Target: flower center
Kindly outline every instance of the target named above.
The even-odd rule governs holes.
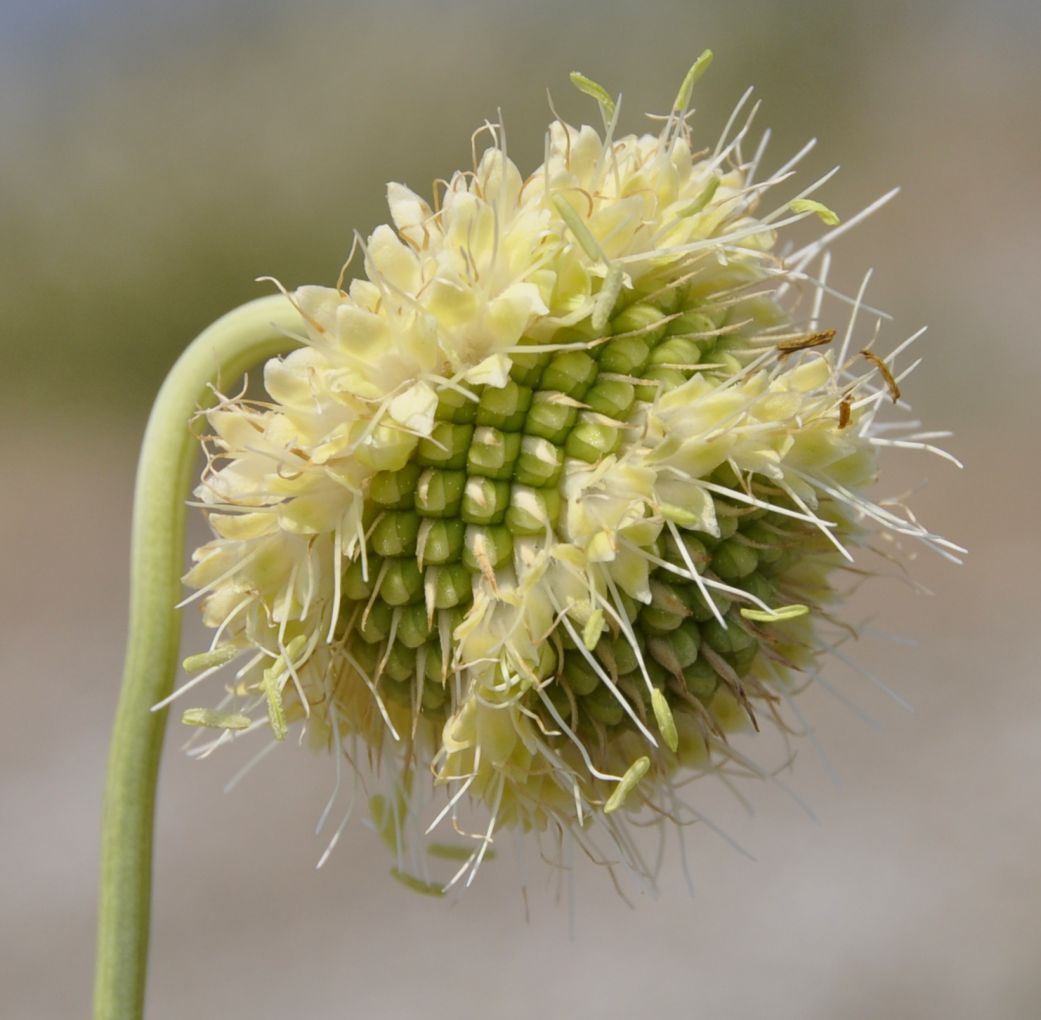
[[[740,365],[741,343],[727,329],[727,310],[698,304],[687,307],[677,300],[670,309],[646,300],[630,304],[599,334],[587,323],[558,331],[551,342],[515,356],[506,386],[442,390],[433,431],[403,470],[382,472],[371,479],[366,507],[367,554],[345,567],[338,639],[348,643],[354,661],[385,697],[442,726],[459,701],[445,649],[473,603],[475,581],[514,567],[516,541],[573,542],[562,530],[563,485],[574,471],[585,471],[623,450],[648,406],[698,373],[725,379]],[[764,687],[746,691],[750,669],[766,640],[782,662],[800,654],[797,648],[782,649],[776,626],[768,635],[739,614],[742,607],[797,601],[808,593],[787,575],[795,559],[820,550],[821,536],[812,526],[736,500],[714,499],[719,536],[676,526],[639,550],[651,566],[651,601],[644,605],[619,592],[627,627],[610,618],[591,647],[580,648],[574,634],[557,627],[544,644],[537,670],[549,703],[532,694],[529,707],[552,730],[556,713],[591,747],[603,746],[607,731],[631,727],[649,712],[651,685],[663,693],[670,708],[704,717],[719,693],[751,714],[748,693],[763,695]],[[729,489],[742,487],[726,465],[708,478]],[[691,567],[715,584],[712,594],[690,577]],[[786,503],[783,493],[770,493],[774,506]]]

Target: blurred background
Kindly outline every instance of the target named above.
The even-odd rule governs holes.
[[[695,896],[689,897],[673,851],[662,874],[662,896],[623,904],[600,871],[578,862],[573,918],[529,850],[527,897],[509,851],[484,867],[474,888],[453,904],[419,897],[390,880],[383,845],[357,818],[322,871],[314,825],[331,788],[330,764],[290,747],[225,796],[220,790],[243,756],[189,762],[169,739],[160,792],[150,1017],[619,1017],[665,1015],[717,1018],[1030,1017],[1041,1015],[1041,694],[1037,664],[1039,548],[1037,279],[1041,266],[1041,8],[1032,0],[853,4],[821,2],[476,2],[280,3],[227,0],[5,0],[0,5],[0,307],[3,317],[2,671],[6,696],[0,771],[4,1015],[32,1019],[85,1015],[91,991],[100,800],[125,629],[127,544],[135,453],[148,408],[165,370],[193,335],[222,312],[270,289],[253,278],[272,274],[288,285],[334,282],[356,228],[365,234],[385,218],[384,182],[398,179],[427,194],[429,181],[470,164],[470,132],[501,109],[512,155],[525,172],[541,161],[547,86],[565,118],[593,120],[596,110],[567,83],[574,68],[623,93],[623,128],[642,130],[644,112],[665,110],[691,60],[708,45],[717,59],[697,89],[696,135],[712,141],[746,85],[756,85],[776,167],[813,135],[820,139],[797,180],[843,165],[822,197],[846,217],[897,183],[900,198],[837,246],[836,277],[849,291],[875,265],[869,299],[894,313],[886,347],[928,322],[923,366],[904,387],[924,422],[957,432],[949,444],[967,470],[909,453],[886,464],[885,495],[912,488],[919,517],[972,551],[960,569],[923,553],[913,567],[935,599],[882,580],[858,595],[853,615],[874,616],[855,656],[914,704],[910,713],[840,662],[800,701],[830,766],[805,741],[787,781],[814,808],[816,823],[773,786],[746,787],[754,817],[723,790],[699,783],[694,800],[756,859],[753,863],[703,826],[687,833]],[[185,649],[201,646],[190,618]]]

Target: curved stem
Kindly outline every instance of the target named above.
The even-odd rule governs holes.
[[[256,300],[232,311],[207,328],[179,358],[160,389],[145,432],[135,486],[131,552],[130,614],[124,674],[110,750],[103,814],[98,934],[94,1020],[128,1020],[142,1016],[148,952],[155,789],[167,711],[149,711],[171,691],[177,664],[182,614],[174,608],[179,596],[184,551],[185,499],[199,443],[190,424],[197,410],[215,403],[211,385],[230,383],[258,362],[296,346],[281,331],[299,327],[299,315],[285,297],[279,295]]]

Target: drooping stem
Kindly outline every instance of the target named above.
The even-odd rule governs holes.
[[[145,431],[136,481],[132,527],[129,625],[123,681],[110,750],[104,802],[94,1020],[127,1020],[142,1017],[148,952],[155,792],[167,712],[149,710],[170,693],[177,665],[181,620],[178,603],[184,552],[185,500],[199,444],[191,424],[195,412],[214,403],[213,385],[227,386],[253,366],[296,345],[283,332],[299,327],[299,315],[285,297],[279,295],[255,300],[225,315],[205,330],[179,358],[160,389]]]

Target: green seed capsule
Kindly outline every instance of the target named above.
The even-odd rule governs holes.
[[[771,605],[777,603],[777,594],[773,585],[760,573],[753,573],[742,579],[740,587],[762,602]]]
[[[359,601],[367,599],[371,594],[381,566],[381,561],[378,557],[370,555],[364,565],[360,559],[351,562],[345,571],[343,577],[343,594],[348,600]],[[367,571],[363,569],[367,565]]]
[[[670,674],[662,665],[652,658],[648,658],[645,662],[648,677],[653,687],[664,690],[670,678]],[[649,704],[650,694],[647,688],[646,681],[641,678],[638,687],[641,698],[645,704]]]
[[[534,389],[539,385],[544,368],[549,362],[552,355],[548,353],[523,352],[512,355],[510,373],[511,379],[519,385]]]
[[[614,317],[611,323],[611,332],[616,335],[630,333],[638,334],[649,345],[653,345],[664,336],[669,324],[666,316],[658,306],[646,303],[637,303],[630,306]]]
[[[758,565],[758,558],[754,549],[734,538],[719,544],[713,552],[711,564],[714,572],[722,579],[726,581],[735,581],[752,573]]]
[[[600,420],[582,415],[568,436],[565,445],[565,453],[569,456],[594,465],[619,448],[622,441],[622,430],[611,425],[603,424]]]
[[[687,287],[672,287],[666,291],[656,294],[653,303],[659,307],[663,315],[670,316],[691,304],[692,299],[688,296]]]
[[[681,586],[654,578],[650,580],[651,606],[643,608],[652,608],[685,618],[690,615],[690,611],[681,595]]]
[[[362,517],[363,528],[367,531],[383,511],[382,507],[370,501],[365,501],[363,506]]]
[[[744,676],[748,671],[759,653],[759,649],[758,645],[753,643],[746,647],[727,656],[727,660],[739,676]]]
[[[429,468],[419,478],[416,493],[416,508],[419,513],[428,517],[452,517],[458,513],[462,498],[466,476],[463,471],[445,470]]]
[[[424,691],[427,684],[431,686],[442,686],[446,675],[445,665],[443,661],[440,644],[431,644],[426,651],[423,666]]]
[[[722,542],[728,539],[734,535],[738,529],[740,521],[738,515],[725,512],[725,508],[721,508],[717,502],[717,522],[720,533],[715,542]]]
[[[537,650],[538,660],[532,667],[532,672],[536,675],[542,677],[546,677],[555,675],[557,667],[558,658],[557,654],[549,642],[544,642],[539,645]]]
[[[625,715],[624,710],[619,702],[610,690],[605,686],[601,685],[586,696],[581,699],[581,709],[598,722],[608,726],[614,726],[621,722]]]
[[[729,462],[723,462],[710,474],[710,480],[719,485],[731,489],[740,490],[743,486],[743,481],[739,474]]]
[[[583,401],[595,412],[620,421],[625,421],[636,399],[635,386],[623,380],[609,379],[600,379],[588,390]]]
[[[611,659],[614,664],[617,675],[621,676],[632,673],[638,669],[639,663],[635,652],[632,646],[626,638],[620,637],[612,641],[609,646]]]
[[[368,609],[367,613],[363,613],[358,631],[364,642],[371,644],[382,642],[388,636],[392,620],[392,610],[385,602],[377,598]]]
[[[410,463],[397,471],[386,471],[375,474],[369,481],[368,496],[372,503],[387,509],[411,509],[414,502],[414,492],[421,470],[418,464]]]
[[[456,629],[466,618],[468,610],[468,606],[464,603],[459,606],[439,611],[437,615],[437,621],[439,629],[444,629],[451,635]]]
[[[658,635],[668,634],[678,628],[682,623],[684,618],[680,615],[657,609],[651,606],[644,606],[640,613],[639,620],[641,625],[649,634]]]
[[[688,559],[699,573],[708,567],[710,560],[710,555],[704,543],[692,533],[678,530],[679,542],[671,531],[667,534],[665,544],[665,557],[668,562],[689,572]]]
[[[581,399],[596,378],[598,370],[596,361],[583,350],[567,350],[554,355],[548,366],[544,370],[539,387],[544,391],[555,390],[575,399]]]
[[[436,420],[451,422],[458,424],[468,424],[473,422],[477,407],[477,402],[463,392],[446,388],[441,391],[438,406],[435,413]]]
[[[510,502],[510,484],[506,481],[471,475],[466,481],[460,513],[463,521],[469,524],[499,524],[503,519]]]
[[[443,421],[435,423],[430,437],[421,439],[417,448],[417,462],[422,465],[454,469],[459,469],[465,467],[467,455],[474,429],[471,424],[458,424]]]
[[[683,623],[680,628],[669,637],[669,642],[682,668],[686,669],[697,660],[701,639],[700,627],[692,619]]]
[[[626,620],[635,620],[638,614],[642,604],[623,591],[618,591],[618,600],[621,604],[621,608],[620,612]],[[639,631],[635,630],[635,636],[642,649],[643,644],[642,637]]]
[[[709,702],[714,695],[719,684],[719,677],[706,661],[699,659],[684,671],[684,681],[689,692],[703,702]]]
[[[628,376],[639,375],[649,358],[651,346],[644,338],[637,336],[619,337],[610,341],[599,350],[599,363],[601,371]]]
[[[718,372],[723,378],[731,378],[739,374],[742,370],[742,364],[734,355],[727,353],[721,349],[721,345],[717,345],[714,353],[713,360],[720,365]]]
[[[441,565],[458,561],[462,554],[465,530],[465,526],[460,519],[424,519],[420,527],[417,540],[417,559],[428,565]]]
[[[682,370],[694,366],[701,359],[701,348],[695,341],[681,337],[674,336],[667,339],[656,347],[650,357],[649,362],[650,366],[658,366]]]
[[[718,537],[706,532],[692,530],[688,532],[684,532],[684,535],[692,538],[697,541],[705,552],[705,557],[704,568],[708,567],[711,561],[711,553],[720,540]],[[696,562],[700,573],[703,568],[701,564]],[[684,545],[688,545],[685,540]]]
[[[591,665],[578,653],[566,654],[563,676],[576,696],[581,697],[587,696],[599,686],[601,682],[599,677]]]
[[[558,445],[564,442],[577,417],[578,412],[576,407],[562,400],[560,394],[554,391],[540,389],[534,396],[524,426],[525,433],[543,438]]]
[[[410,683],[415,680],[416,658],[416,650],[396,641],[386,658],[384,669],[384,674],[399,683]]]
[[[707,372],[711,370],[714,374],[717,370],[711,367],[718,364],[717,353],[717,341],[713,340],[705,340],[703,343],[702,354],[700,364],[701,370]]]
[[[522,439],[520,451],[514,467],[514,480],[520,484],[536,487],[543,487],[553,485],[558,481],[563,465],[563,450],[551,441],[535,435],[524,435]]]
[[[686,590],[685,602],[690,610],[693,618],[696,622],[701,623],[715,619],[715,614],[706,599],[696,587],[692,585]],[[712,604],[724,618],[731,605],[731,600],[716,590],[708,589]]]
[[[514,484],[511,490],[511,504],[506,514],[505,524],[514,535],[542,535],[555,525],[560,512],[561,500],[559,491],[552,488],[540,489]]]
[[[465,546],[462,561],[471,571],[483,573],[486,569],[495,570],[512,562],[513,550],[513,536],[507,527],[495,527],[471,526],[466,529]]]
[[[429,711],[434,711],[443,706],[447,697],[447,692],[444,685],[438,680],[432,682],[428,680],[424,682],[421,700],[423,709]]]
[[[665,393],[682,386],[688,379],[683,372],[672,368],[658,366],[643,370],[640,374],[641,378],[646,381],[636,386],[636,394],[639,399],[648,402],[652,402]]]
[[[416,649],[425,644],[430,638],[432,633],[427,621],[427,611],[424,605],[416,604],[402,609],[399,616],[396,637],[398,643],[410,649]]]
[[[422,575],[414,557],[388,560],[380,589],[380,598],[390,606],[402,606],[422,600],[423,594]]]
[[[651,637],[648,642],[648,650],[653,659],[664,668],[673,676],[682,676],[683,670],[694,661],[693,657],[677,655],[677,642],[672,639],[683,635],[682,629],[677,629],[668,635]]]
[[[576,325],[563,327],[556,332],[553,337],[554,344],[564,346],[571,346],[579,350],[585,350],[591,342],[599,338],[600,332],[594,329],[587,320]]]
[[[414,553],[420,520],[419,515],[412,511],[387,512],[380,518],[372,532],[370,540],[371,546],[379,556],[392,557]]]
[[[521,440],[520,434],[480,425],[474,431],[473,440],[468,452],[466,463],[469,474],[494,479],[509,479],[513,471],[513,466],[519,453]]]
[[[651,638],[648,643],[649,651],[656,661],[674,675],[679,675],[697,660],[700,643],[700,631],[697,624],[687,619],[668,634]]]
[[[431,594],[434,609],[448,609],[472,600],[472,573],[461,562],[439,567],[427,567],[425,574],[425,585]]]
[[[755,644],[755,638],[736,623],[732,622],[725,628],[721,626],[717,620],[706,621],[702,628],[702,637],[712,649],[721,654],[726,655],[733,652],[739,652],[750,646]]]
[[[551,682],[544,687],[544,692],[550,700],[557,712],[567,719],[571,709],[571,704],[567,690],[562,683],[556,682]]]
[[[671,336],[680,336],[688,338],[692,335],[702,339],[702,346],[714,345],[718,324],[701,310],[689,310],[682,313],[669,323],[669,332]]]
[[[532,390],[511,380],[502,388],[485,387],[481,396],[476,415],[476,425],[494,427],[504,431],[517,431],[522,428],[532,397]]]
[[[763,507],[747,506],[743,508],[742,520],[738,530],[743,530],[750,526],[754,522],[766,517],[770,514],[769,510]]]
[[[783,537],[774,533],[760,521],[755,521],[741,529],[743,535],[752,543],[761,564],[769,565],[777,562],[783,553],[783,547],[786,541]]]

